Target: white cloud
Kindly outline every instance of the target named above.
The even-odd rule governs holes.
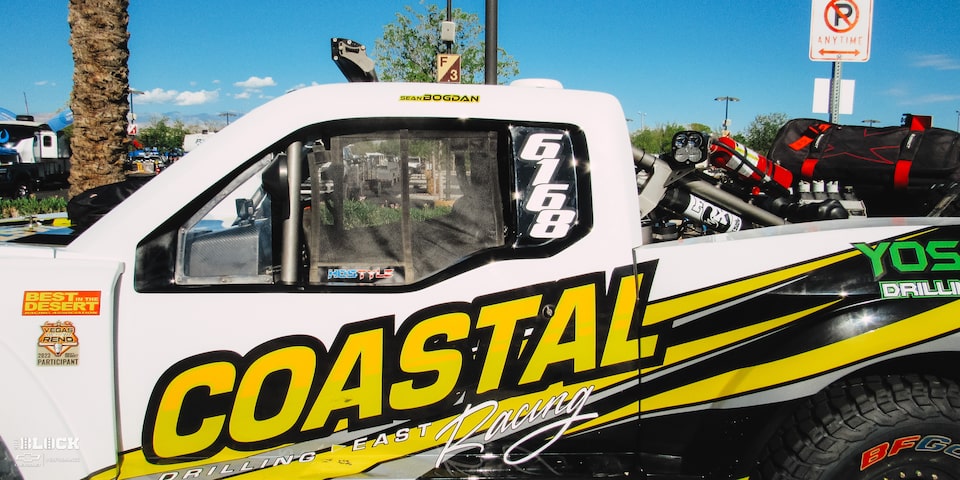
[[[41,81],[34,82],[34,85],[39,86],[56,86],[56,83],[45,80],[41,80]]]
[[[320,84],[316,81],[312,81],[310,84],[302,83],[296,85],[287,90],[286,93],[289,93],[296,90],[310,86],[316,86]]]
[[[149,104],[158,103],[167,103],[172,101],[178,96],[179,92],[175,90],[166,90],[159,88],[154,88],[134,97],[134,103],[141,103]]]
[[[143,94],[135,96],[134,102],[142,104],[154,104],[173,103],[180,106],[184,106],[197,105],[214,102],[219,98],[219,91],[215,90],[211,91],[207,90],[189,91],[165,90],[161,88],[156,88],[143,92]]]
[[[262,78],[254,76],[250,76],[247,80],[239,82],[235,82],[234,85],[245,89],[257,89],[265,87],[277,86],[275,82],[272,77],[266,77]]]
[[[241,93],[237,94],[236,93],[233,97],[236,99],[249,99],[251,96],[251,92],[248,90]]]
[[[219,98],[219,91],[199,90],[201,91],[189,92],[182,92],[177,95],[175,103],[180,106],[184,106],[199,105],[214,102]]]
[[[950,94],[938,94],[934,93],[920,96],[914,99],[899,103],[902,105],[922,105],[929,104],[948,103],[952,104],[960,100],[960,95]]]
[[[932,68],[936,70],[960,70],[960,61],[945,54],[932,54],[928,55],[922,55],[914,62],[914,66],[925,68]]]

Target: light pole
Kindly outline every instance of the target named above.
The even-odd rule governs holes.
[[[641,121],[641,125],[640,129],[643,130],[645,130],[645,121],[646,113],[641,111],[638,111],[639,116],[640,114]]]
[[[960,110],[957,110],[956,113],[958,114],[957,127],[957,131],[960,131]]]
[[[874,125],[875,124],[880,122],[879,120],[871,119],[866,119],[861,121],[864,123],[868,124],[868,126],[873,127]]]
[[[725,102],[725,109],[724,120],[722,125],[722,129],[724,134],[728,132],[730,122],[729,115],[729,102],[738,102],[741,100],[739,98],[730,96],[722,96],[720,97],[716,97],[714,101],[721,101]]]
[[[133,101],[134,95],[140,95],[146,93],[132,88],[128,88],[129,96],[129,106],[130,120],[129,118],[130,123],[136,123],[136,117],[133,106],[134,105]]]
[[[136,120],[136,114],[134,113],[133,102],[134,95],[140,95],[146,93],[129,87],[128,86],[129,104],[129,109],[127,131],[129,136],[136,137],[138,133],[138,128]],[[136,145],[136,139],[134,137],[133,140]]]
[[[230,117],[235,116],[237,116],[237,114],[230,112],[224,112],[219,114],[219,116],[222,116],[226,118],[226,124],[229,125],[230,123]]]

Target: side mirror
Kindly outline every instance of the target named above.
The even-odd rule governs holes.
[[[253,223],[254,207],[252,200],[244,198],[236,199],[237,225],[246,225]]]

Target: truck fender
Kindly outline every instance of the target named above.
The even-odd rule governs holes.
[[[0,438],[26,478],[82,478],[88,473],[116,463],[117,444],[114,376],[114,340],[116,287],[124,266],[119,262],[45,258],[3,258],[0,250],[0,267],[6,272],[19,272],[0,279],[0,302],[5,308],[0,326],[0,355],[5,385],[18,385],[18,391],[0,396],[0,410],[9,414],[0,415]],[[32,412],[28,416],[14,412]]]

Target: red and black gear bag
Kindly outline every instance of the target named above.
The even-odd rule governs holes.
[[[792,172],[797,180],[837,180],[850,185],[866,185],[898,188],[923,187],[960,181],[960,133],[940,128],[926,128],[918,122],[911,122],[911,126],[873,127],[840,125],[815,119],[795,119],[787,122],[779,131],[768,156]]]

